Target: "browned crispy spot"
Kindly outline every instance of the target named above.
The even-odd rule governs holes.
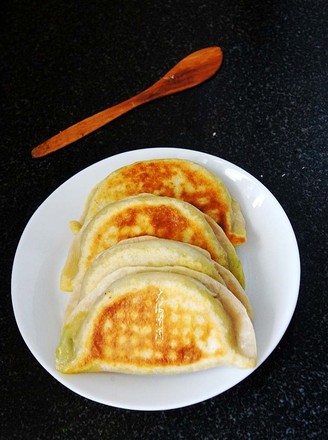
[[[99,360],[115,365],[115,363],[130,365],[137,367],[150,366],[188,365],[197,362],[204,356],[197,343],[200,341],[205,343],[209,335],[210,327],[204,316],[201,326],[197,320],[196,313],[190,313],[181,306],[173,310],[169,305],[163,305],[163,315],[160,324],[162,326],[161,333],[158,332],[159,321],[156,303],[158,299],[158,288],[150,286],[146,289],[130,293],[103,309],[95,324],[91,340],[91,348],[90,357],[87,362]],[[219,348],[216,353],[221,353]]]
[[[108,180],[107,185],[100,197],[104,197],[107,191],[112,200],[119,200],[122,196],[121,190],[114,189],[124,187],[124,197],[135,195],[142,193],[150,193],[158,195],[178,198],[192,204],[205,213],[211,216],[228,234],[231,227],[229,210],[231,209],[229,196],[227,196],[226,190],[215,184],[215,179],[210,178],[207,174],[204,175],[201,167],[193,167],[180,161],[171,160],[167,161],[163,160],[159,161],[152,161],[138,162],[125,168]],[[176,182],[176,178],[184,179],[180,189]],[[125,186],[125,182],[130,183]]]
[[[127,207],[116,215],[113,215],[99,227],[93,241],[87,260],[91,263],[97,255],[105,249],[124,239],[145,235],[152,235],[157,237],[192,243],[207,250],[216,258],[209,244],[204,239],[204,234],[202,230],[198,225],[187,218],[177,209],[163,205],[147,206]]]

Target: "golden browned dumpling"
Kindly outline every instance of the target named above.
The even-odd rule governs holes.
[[[195,371],[221,365],[229,365],[244,368],[254,367],[256,363],[256,345],[253,327],[246,310],[230,291],[222,285],[222,292],[214,299],[213,292],[200,281],[186,275],[153,271],[130,274],[114,282],[104,290],[96,290],[79,303],[64,327],[56,355],[56,368],[63,373],[75,373],[105,371],[139,374],[171,374]]]
[[[71,291],[74,283],[80,283],[87,269],[98,255],[121,241],[132,237],[151,236],[179,241],[195,245],[205,250],[211,255],[212,259],[230,270],[243,286],[244,282],[244,276],[242,266],[232,245],[228,255],[226,250],[219,241],[213,229],[202,212],[191,204],[178,199],[148,194],[141,194],[134,197],[129,197],[113,203],[106,206],[93,217],[76,235],[63,271],[61,279],[61,289]],[[223,233],[224,239],[228,240]]]
[[[81,221],[82,225],[87,222],[101,209],[108,204],[124,198],[142,193],[151,193],[157,195],[177,198],[188,202],[195,206],[204,213],[210,216],[221,226],[228,237],[235,246],[246,242],[245,222],[239,206],[238,202],[231,197],[229,191],[221,180],[204,167],[191,161],[179,159],[158,159],[138,162],[123,167],[110,174],[91,191]]]

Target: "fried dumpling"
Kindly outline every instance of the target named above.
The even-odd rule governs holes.
[[[120,168],[109,175],[90,192],[80,223],[82,225],[89,221],[98,211],[108,204],[128,197],[143,193],[149,193],[181,199],[192,204],[215,220],[223,229],[230,241],[236,246],[244,243],[246,239],[245,221],[237,201],[233,199],[224,183],[216,176],[203,166],[189,160],[177,159],[157,159],[155,160],[141,161]]]
[[[75,284],[81,281],[87,269],[98,255],[119,242],[127,238],[147,235],[184,242],[197,246],[207,251],[215,261],[232,271],[243,287],[244,279],[243,270],[233,246],[234,257],[239,264],[230,265],[226,251],[217,238],[215,233],[202,212],[191,204],[177,199],[149,194],[142,194],[137,196],[131,197],[109,204],[96,214],[77,234],[72,245],[64,268],[61,277],[61,289],[71,291],[73,288],[73,279]]]
[[[183,242],[152,237],[148,237],[148,240],[136,241],[124,240],[101,254],[90,267],[84,276],[81,288],[81,296],[82,298],[91,292],[105,276],[119,268],[130,266],[147,266],[157,268],[163,266],[184,266],[197,271],[204,273],[221,282],[224,282],[215,264],[208,253],[204,253],[200,248]]]
[[[256,361],[256,343],[253,327],[245,308],[223,285],[223,292],[220,297],[214,298],[212,292],[202,282],[188,276],[180,274],[153,271],[130,274],[114,282],[104,291],[96,291],[81,301],[72,314],[68,323],[64,326],[56,354],[56,368],[63,373],[74,373],[106,371],[136,374],[171,374],[195,371],[221,365],[230,365],[243,368],[255,367]]]
[[[107,284],[134,271],[157,270],[182,273],[184,268],[190,269],[188,274],[198,279],[204,274],[221,284],[226,285],[226,280],[232,292],[242,303],[252,319],[253,314],[250,302],[245,292],[231,272],[211,259],[210,254],[199,247],[178,241],[145,236],[138,239],[127,239],[102,252],[93,262],[87,270],[80,283],[75,285],[72,296],[66,309],[65,320],[79,302],[88,295],[101,283],[105,289]]]
[[[134,238],[121,241],[103,252],[97,257],[86,271],[80,283],[75,283],[72,295],[65,315],[69,315],[71,310],[86,296],[90,294],[103,278],[117,279],[127,273],[132,267],[172,267],[183,266],[204,273],[221,282],[224,283],[223,279],[208,252],[198,247],[182,242],[148,236],[143,236],[136,239]]]

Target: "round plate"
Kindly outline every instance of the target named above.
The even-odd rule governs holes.
[[[107,158],[83,170],[64,183],[47,198],[32,216],[23,233],[16,252],[12,275],[12,297],[14,312],[19,329],[27,345],[40,364],[54,377],[69,389],[89,399],[115,407],[139,410],[160,410],[177,408],[197,403],[217,395],[234,386],[252,373],[255,369],[240,369],[232,367],[219,367],[200,372],[169,376],[149,375],[145,376],[107,373],[94,373],[71,375],[64,375],[55,370],[55,352],[60,336],[63,316],[68,294],[59,290],[59,278],[72,238],[68,225],[70,220],[80,218],[88,194],[92,187],[111,172],[118,168],[136,161],[158,158],[178,158],[191,160],[200,163],[216,174],[224,181],[233,197],[238,200],[246,220],[248,237],[247,243],[236,249],[244,267],[247,286],[246,290],[254,309],[254,324],[258,349],[258,366],[270,355],[281,339],[292,317],[297,301],[300,277],[300,264],[297,243],[290,223],[284,211],[273,195],[256,179],[240,168],[222,159],[197,151],[172,148],[152,148],[133,151]]]

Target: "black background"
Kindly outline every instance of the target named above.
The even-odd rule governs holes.
[[[1,14],[1,165],[1,324],[0,380],[1,386],[0,439],[87,439],[91,438],[190,439],[323,439],[327,430],[327,229],[327,2],[320,0],[253,1],[231,0],[147,1],[143,0],[81,1],[2,1]],[[34,211],[52,191],[75,173],[99,160],[124,151],[155,146],[172,146],[204,151],[228,160],[240,166],[260,180],[277,198],[290,218],[300,247],[302,272],[299,301],[289,328],[276,349],[263,365],[243,382],[219,396],[189,407],[170,411],[148,412],[124,410],[104,406],[76,395],[53,379],[37,362],[27,348],[16,326],[11,303],[10,282],[13,259],[21,233]],[[87,116],[119,102],[148,87],[184,56],[196,50],[213,45],[222,46],[225,62],[217,75],[199,87],[157,101],[136,109],[76,143],[42,159],[31,159],[32,148],[59,131]]]

